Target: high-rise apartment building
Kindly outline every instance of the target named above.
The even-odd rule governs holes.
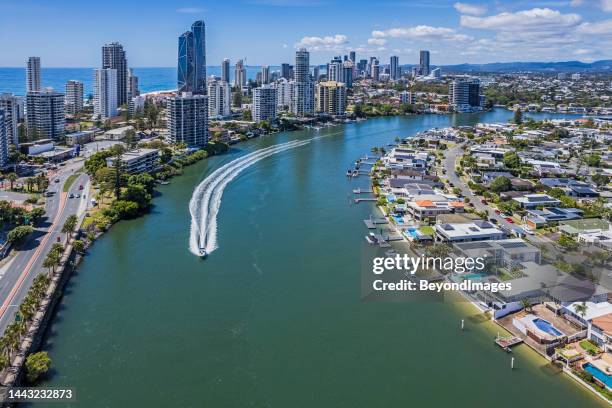
[[[316,112],[326,113],[330,115],[343,115],[346,110],[346,84],[334,81],[326,81],[317,84],[316,101]]]
[[[400,102],[403,104],[415,104],[416,102],[416,95],[414,92],[404,91],[400,93]]]
[[[94,69],[94,115],[102,120],[117,116],[118,101],[117,96],[117,87],[118,75],[116,69],[106,68]]]
[[[116,102],[117,106],[125,105],[128,101],[128,68],[126,54],[121,44],[117,42],[113,42],[105,45],[102,48],[102,69],[112,69],[116,71]]]
[[[66,84],[65,101],[66,109],[66,113],[73,115],[83,110],[83,96],[84,90],[82,82],[77,80],[69,80]]]
[[[207,90],[206,83],[206,64],[205,41],[205,25],[204,21],[197,21],[192,24],[191,31],[184,32],[178,39],[178,65],[177,69],[178,75],[178,91],[181,93],[188,92],[205,95]]]
[[[293,95],[292,111],[297,116],[305,116],[313,113],[314,109],[314,85],[310,78],[309,52],[305,49],[301,47],[296,53],[295,59],[294,74],[295,85]]]
[[[231,89],[228,82],[220,80],[212,80],[208,82],[208,112],[209,118],[216,118],[231,115]]]
[[[7,134],[7,128],[10,126],[6,123],[5,112],[0,107],[0,168],[4,169],[8,165],[9,149],[9,138]]]
[[[377,59],[373,59],[370,64],[370,66],[371,70],[370,75],[373,81],[378,82],[380,78],[380,67],[379,62]]]
[[[52,88],[48,88],[44,90],[28,92],[26,98],[26,106],[27,114],[26,119],[29,138],[40,139],[46,138],[51,139],[59,139],[64,135],[65,127],[65,97],[63,93],[54,92]]]
[[[484,98],[481,93],[480,83],[478,79],[458,79],[453,81],[449,85],[449,102],[455,111],[462,112],[481,110],[484,105]]]
[[[224,58],[222,62],[221,69],[221,81],[229,83],[230,81],[230,61],[228,58]]]
[[[244,66],[244,63],[242,59],[241,59],[236,62],[235,69],[234,85],[238,88],[242,88],[242,87],[246,86],[247,81],[246,70]]]
[[[430,74],[430,52],[427,50],[421,50],[420,53],[419,73],[423,76],[426,76]]]
[[[140,95],[139,86],[139,82],[138,78],[139,77],[134,74],[133,69],[129,68],[128,71],[128,100],[130,100],[135,97]]]
[[[390,71],[389,73],[391,80],[399,80],[400,78],[399,58],[396,56],[391,56],[390,59]]]
[[[5,132],[8,143],[18,146],[18,135],[19,113],[19,101],[17,97],[10,93],[0,94],[0,108],[4,113],[4,120]]]
[[[181,93],[183,94],[168,99],[167,108],[167,123],[168,129],[166,137],[167,141],[171,143],[184,143],[189,147],[204,147],[208,141],[208,96],[204,95],[194,95],[190,93]]]
[[[349,60],[353,62],[355,64],[357,63],[356,58],[356,52],[354,51],[350,51],[349,56]]]
[[[269,66],[265,65],[267,66],[263,66],[261,71],[262,81],[261,79],[262,84],[268,84],[270,81],[270,71]]]
[[[276,119],[277,95],[276,89],[270,85],[264,85],[260,87],[253,89],[252,117],[255,122],[260,122],[264,120],[268,121],[272,121]]]
[[[26,83],[26,92],[37,92],[41,90],[41,72],[40,57],[29,57],[27,62]]]
[[[347,88],[352,88],[353,82],[354,72],[355,70],[354,63],[350,60],[343,62],[343,79],[345,84]]]
[[[282,78],[276,82],[277,102],[277,106],[281,109],[291,106],[292,102],[292,93],[294,81],[290,81],[284,78]]]
[[[286,63],[282,63],[281,66],[281,77],[286,79],[289,80],[293,79],[292,68],[292,67],[290,64]]]

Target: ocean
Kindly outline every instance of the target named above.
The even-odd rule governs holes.
[[[51,87],[62,93],[65,89],[65,85],[68,80],[78,80],[83,82],[85,97],[93,93],[93,68],[42,68],[41,77],[43,87]],[[144,67],[140,68],[132,68],[139,79],[140,93],[177,89],[177,69],[172,67]],[[25,68],[12,68],[0,67],[0,93],[6,92],[21,96],[25,94],[26,73]],[[247,79],[254,79],[257,73],[262,69],[258,66],[247,66]],[[221,66],[208,66],[207,75],[221,76]],[[233,65],[230,69],[230,81],[233,81],[234,73]],[[279,70],[279,67],[270,66],[271,71]]]

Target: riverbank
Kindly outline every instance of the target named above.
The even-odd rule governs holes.
[[[425,407],[482,405],[503,407],[576,406],[601,406],[585,393],[567,385],[570,381],[524,361],[518,348],[517,370],[510,370],[507,353],[501,353],[481,324],[468,322],[465,332],[459,331],[460,318],[453,305],[435,302],[393,303],[361,301],[360,273],[376,250],[365,243],[361,221],[372,212],[367,204],[347,208],[348,191],[361,186],[359,179],[347,180],[346,168],[373,145],[384,146],[396,138],[435,127],[507,120],[496,111],[485,115],[426,116],[376,119],[329,129],[295,131],[251,140],[222,155],[194,164],[168,185],[160,186],[152,211],[147,216],[118,223],[98,240],[71,279],[42,345],[54,361],[54,372],[42,385],[50,387],[71,386],[78,390],[79,404],[87,407],[151,405],[271,406],[336,406],[343,404],[360,407],[412,404]],[[247,153],[284,142],[311,138],[317,135],[330,135],[293,150],[270,157],[245,170],[224,192],[218,220],[218,249],[204,261],[188,252],[190,214],[187,205],[200,181],[219,167]],[[500,397],[500,383],[521,391]]]

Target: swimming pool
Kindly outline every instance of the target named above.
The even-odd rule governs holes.
[[[609,375],[604,372],[598,368],[589,363],[586,364],[582,366],[583,370],[589,373],[594,377],[606,385],[606,387],[611,388],[612,388],[612,376]]]
[[[414,239],[416,239],[419,237],[418,230],[415,228],[407,228],[405,231],[406,234],[410,236]]]
[[[400,225],[404,223],[403,218],[402,216],[397,215],[393,215],[392,217],[396,222],[399,226]]]
[[[557,329],[549,322],[543,319],[537,318],[532,321],[535,326],[542,331],[548,334],[555,336],[563,336],[564,334]]]
[[[463,275],[463,277],[464,279],[473,280],[481,279],[485,277],[486,276],[485,274],[475,273],[468,273],[470,274]]]

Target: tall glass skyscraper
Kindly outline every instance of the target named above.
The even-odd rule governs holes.
[[[194,94],[198,94],[205,95],[207,91],[206,84],[206,63],[205,40],[205,22],[200,20],[193,23],[191,30],[186,32],[179,37],[178,46],[178,88],[179,92],[190,92]]]
[[[105,44],[102,48],[102,69],[112,69],[116,70],[117,79],[116,80],[116,96],[117,106],[125,105],[128,101],[128,66],[125,52],[122,45],[116,42],[113,42],[109,44]]]

